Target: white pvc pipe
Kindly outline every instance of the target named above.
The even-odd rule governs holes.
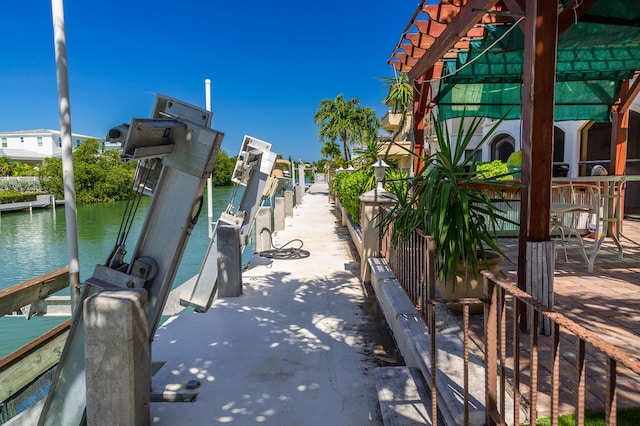
[[[300,159],[298,167],[298,173],[299,187],[302,195],[306,194],[305,193],[305,172],[304,174],[305,167],[305,163]]]
[[[212,183],[212,178],[210,175],[207,179],[207,196],[208,218],[208,235],[210,240],[213,236],[213,214],[212,191],[213,186]],[[205,79],[205,107],[207,111],[211,111],[211,88],[210,90],[211,83],[211,79]]]
[[[292,187],[295,188],[296,184],[296,175],[295,166],[295,162],[292,160],[290,164],[291,168],[291,179]]]
[[[60,131],[62,142],[62,168],[64,191],[67,242],[69,262],[69,276],[72,308],[75,312],[76,305],[79,299],[80,289],[77,226],[76,193],[75,194],[72,148],[72,139],[68,75],[63,0],[51,0],[54,34],[54,38],[60,122]]]

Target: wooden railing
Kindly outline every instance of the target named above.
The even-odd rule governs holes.
[[[69,281],[68,266],[59,269],[5,289],[0,290],[0,317],[6,315],[11,314],[26,306],[32,305],[58,291],[68,287]]]
[[[0,403],[4,402],[45,372],[57,364],[62,352],[71,321],[68,320],[24,346],[14,351],[0,360]],[[0,316],[11,314],[26,306],[35,305],[52,294],[67,287],[69,283],[69,275],[67,266],[52,272],[5,289],[0,290]]]

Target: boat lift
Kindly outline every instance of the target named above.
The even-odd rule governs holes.
[[[265,195],[269,178],[276,160],[276,154],[270,151],[271,147],[270,143],[245,135],[232,176],[232,181],[245,189],[240,202],[236,210],[232,201],[217,221],[209,247],[195,284],[188,298],[181,298],[179,303],[183,306],[193,307],[196,312],[207,312],[216,296],[227,297],[239,296],[242,291],[242,251],[249,243],[251,230],[258,210]]]
[[[40,416],[38,425],[81,425],[86,421],[87,387],[85,348],[85,319],[92,312],[83,312],[83,302],[92,295],[108,290],[147,290],[149,347],[139,349],[148,353],[189,237],[203,207],[203,191],[208,177],[211,173],[224,135],[210,128],[212,113],[197,107],[163,95],[157,95],[150,119],[133,119],[130,124],[110,129],[109,138],[123,142],[122,160],[138,160],[133,191],[135,195],[128,205],[115,246],[103,265],[97,265],[93,275],[83,285],[68,337]],[[135,248],[127,262],[125,241],[142,195],[152,195],[152,200]],[[149,376],[143,383],[151,384],[150,367],[146,367]]]

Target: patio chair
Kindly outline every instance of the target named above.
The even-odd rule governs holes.
[[[584,246],[579,226],[580,222],[584,220],[584,215],[587,214],[587,222],[595,211],[595,203],[599,198],[598,194],[599,189],[596,185],[588,184],[562,183],[552,185],[551,219],[550,224],[550,235],[555,231],[559,231],[559,236],[558,240],[562,247],[565,257],[565,261],[568,261],[566,246],[567,241],[571,236],[575,236],[581,247],[586,262],[588,263],[588,258]]]

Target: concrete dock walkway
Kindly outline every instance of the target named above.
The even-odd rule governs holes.
[[[369,297],[359,278],[359,264],[353,256],[347,236],[341,233],[329,199],[327,184],[319,183],[311,186],[300,205],[296,206],[293,218],[288,218],[285,229],[274,235],[274,245],[279,246],[298,238],[311,256],[301,259],[273,260],[264,258],[243,274],[243,295],[236,298],[219,298],[206,314],[183,313],[172,318],[159,328],[152,347],[153,362],[166,362],[154,376],[154,388],[160,383],[184,383],[195,378],[202,384],[196,402],[155,402],[151,404],[152,424],[173,425],[206,425],[218,423],[288,425],[357,425],[382,424],[373,371],[380,364],[372,355],[376,343],[371,331],[371,317],[365,306]],[[301,246],[296,240],[289,247]]]

